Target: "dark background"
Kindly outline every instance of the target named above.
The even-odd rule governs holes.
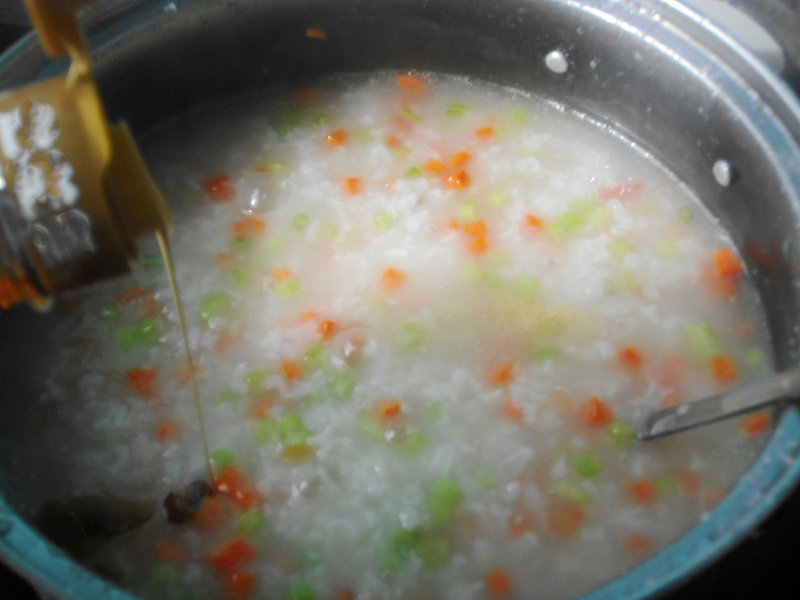
[[[781,507],[763,524],[759,527],[739,546],[700,575],[664,596],[664,600],[779,600],[800,598],[800,491],[795,491]],[[3,50],[27,33],[28,27],[21,23],[20,11],[2,4],[11,0],[0,0],[0,50]],[[39,600],[32,588],[0,562],[0,600]]]

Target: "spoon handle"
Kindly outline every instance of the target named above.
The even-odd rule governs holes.
[[[800,395],[800,365],[757,381],[736,387],[716,395],[650,413],[638,427],[638,437],[642,440],[652,439],[728,418],[783,399]]]

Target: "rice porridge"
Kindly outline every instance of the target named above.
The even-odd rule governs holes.
[[[563,107],[510,90],[438,76],[385,74],[330,82],[185,118],[151,134],[148,159],[177,216],[173,250],[195,365],[186,365],[164,268],[154,248],[129,277],[84,290],[57,336],[63,351],[47,373],[41,410],[56,412],[79,437],[68,463],[70,495],[114,494],[185,501],[183,489],[206,472],[188,376],[193,368],[200,388],[214,479],[178,523],[168,521],[162,508],[144,523],[93,548],[82,559],[145,598],[433,599],[572,598],[628,570],[696,524],[725,494],[759,452],[771,424],[765,412],[657,441],[637,442],[631,424],[647,410],[692,400],[769,372],[769,349],[759,306],[731,241],[688,191],[626,140]]]

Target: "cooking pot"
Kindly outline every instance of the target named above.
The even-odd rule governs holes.
[[[791,0],[745,3],[782,41],[787,64],[782,81],[714,24],[672,0],[235,0],[219,1],[189,0],[107,0],[84,12],[83,22],[96,67],[96,76],[112,121],[123,118],[140,134],[171,116],[237,94],[290,81],[295,88],[331,72],[409,69],[453,73],[529,90],[580,110],[636,141],[694,191],[725,226],[742,252],[764,305],[777,369],[797,363],[800,337],[800,131],[800,104],[785,82],[800,86],[800,13]],[[31,497],[62,491],[66,478],[59,471],[58,448],[48,446],[49,432],[30,400],[58,313],[40,315],[22,307],[0,315],[0,552],[4,560],[49,593],[63,598],[129,600],[133,597],[74,563],[37,533],[31,522]],[[643,598],[654,595],[703,568],[740,540],[774,509],[800,478],[800,412],[787,406],[766,448],[732,492],[698,526],[638,568],[586,595],[586,600]],[[30,35],[0,60],[0,90],[61,72],[66,64],[48,60]],[[41,439],[42,452],[20,457],[11,445],[19,432]],[[310,25],[328,31],[327,43],[310,43],[304,33]]]

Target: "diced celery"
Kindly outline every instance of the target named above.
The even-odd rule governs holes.
[[[564,481],[559,481],[556,485],[554,491],[555,494],[563,499],[583,505],[590,503],[592,499],[592,494],[587,490],[579,485]]]
[[[262,513],[256,510],[251,509],[244,512],[236,519],[234,526],[236,530],[251,534],[256,534],[261,531],[265,523],[265,519]]]
[[[677,478],[671,475],[664,475],[659,477],[655,481],[655,485],[658,495],[663,498],[670,498],[676,496],[680,489],[680,484]]]
[[[232,450],[226,447],[220,447],[211,452],[210,457],[211,461],[219,472],[231,465],[235,462],[235,455]]]
[[[464,270],[464,276],[468,281],[475,282],[480,281],[486,276],[483,270],[477,263],[468,263]]]
[[[252,399],[263,395],[267,392],[266,384],[266,380],[270,374],[269,369],[256,369],[246,373],[244,377],[244,382],[247,387],[248,394]]]
[[[373,141],[373,135],[370,129],[365,127],[360,127],[355,130],[355,137],[359,142],[366,143]]]
[[[585,478],[592,478],[598,475],[602,469],[600,464],[596,458],[590,453],[582,449],[571,454],[568,461],[573,471]]]
[[[684,330],[684,335],[687,342],[692,351],[700,358],[707,359],[713,356],[721,353],[721,347],[714,329],[709,323],[702,322],[688,324]]]
[[[229,389],[223,391],[216,397],[215,402],[218,404],[223,404],[227,403],[230,404],[234,404],[239,399],[239,395],[234,391]]]
[[[234,314],[234,303],[231,297],[227,294],[220,292],[208,295],[201,300],[199,311],[199,317],[203,324],[208,326],[212,320],[227,320]]]
[[[320,112],[313,117],[313,124],[320,126],[328,124],[330,121],[330,117],[329,113],[325,112]]]
[[[656,250],[659,256],[666,259],[672,259],[670,260],[679,259],[682,255],[681,249],[674,240],[662,240],[656,243]]]
[[[611,423],[608,428],[608,435],[613,444],[620,446],[626,446],[633,442],[636,438],[636,430],[628,423],[621,420],[616,420]]]
[[[323,561],[322,556],[318,551],[314,550],[309,550],[304,553],[303,560],[303,564],[304,568],[308,570],[312,570],[317,568],[322,565]]]
[[[151,581],[155,584],[162,585],[175,582],[180,579],[180,573],[177,566],[172,564],[159,564],[154,567],[151,573]]]
[[[248,237],[236,237],[235,241],[236,251],[246,251],[252,249],[254,243],[252,238]]]
[[[401,111],[402,116],[409,120],[413,122],[419,122],[422,120],[420,116],[414,112],[410,108],[404,107]]]
[[[555,241],[560,242],[565,240],[569,232],[568,228],[562,223],[557,222],[546,226],[546,233],[551,239]]]
[[[432,421],[437,421],[441,418],[443,410],[442,404],[437,403],[433,403],[424,407],[423,411],[423,415],[427,420]]]
[[[332,241],[336,239],[339,233],[339,227],[335,224],[331,222],[326,222],[323,226],[323,234],[326,240]]]
[[[474,477],[480,488],[485,491],[490,489],[495,486],[496,482],[496,478],[494,474],[484,468],[475,473]]]
[[[384,231],[390,229],[395,225],[396,221],[395,216],[388,212],[384,212],[374,217],[373,222],[376,228]]]
[[[452,103],[447,106],[445,113],[447,117],[456,118],[462,116],[466,109],[465,105],[461,103]]]
[[[451,479],[445,476],[436,480],[427,486],[425,493],[425,505],[429,513],[434,524],[445,524],[451,520],[462,503],[464,499],[464,495],[460,487]]]
[[[505,190],[501,188],[496,190],[491,193],[489,200],[490,204],[494,206],[500,206],[509,200],[509,193]]]
[[[424,534],[414,547],[414,551],[416,555],[425,567],[430,568],[438,567],[445,564],[450,560],[451,554],[451,548],[450,544],[446,538],[437,535],[429,534]]]
[[[567,211],[560,216],[557,221],[567,232],[585,225],[586,221],[582,215],[574,211]]]
[[[274,423],[274,431],[279,441],[283,446],[290,447],[296,447],[305,445],[310,432],[306,428],[302,418],[299,414],[291,412],[286,412],[277,419]]]
[[[394,442],[394,449],[400,454],[406,457],[413,457],[418,455],[427,448],[427,437],[422,431],[413,431]]]
[[[421,324],[413,322],[407,322],[402,325],[394,337],[394,343],[399,347],[406,350],[412,350],[418,348],[424,341],[426,333],[425,329]]]
[[[325,353],[325,349],[323,345],[319,344],[314,346],[309,349],[302,355],[301,359],[303,366],[309,370],[315,370],[321,367]]]
[[[458,217],[463,220],[474,220],[476,217],[476,210],[475,202],[463,202],[458,206],[457,213]]]
[[[622,259],[631,252],[632,247],[630,243],[624,240],[615,240],[610,243],[608,247],[609,253],[613,259],[618,260]]]
[[[618,268],[612,275],[609,281],[609,284],[612,291],[617,292],[635,292],[640,288],[641,284],[637,275],[631,270],[622,268]]]
[[[288,106],[279,113],[276,129],[280,136],[283,137],[294,129],[299,126],[302,120],[303,112],[302,108],[297,106]]]
[[[310,218],[307,214],[303,213],[299,213],[293,217],[292,222],[292,226],[295,230],[302,231],[306,229],[310,223]]]
[[[518,279],[516,283],[516,288],[521,292],[526,295],[532,296],[537,294],[541,288],[541,280],[533,276],[523,276]]]
[[[383,438],[383,429],[373,415],[367,411],[361,412],[358,417],[358,421],[359,427],[363,433],[373,440],[377,440]]]
[[[346,400],[351,398],[354,392],[356,385],[356,380],[354,376],[348,372],[344,371],[331,371],[326,375],[325,382],[325,390],[329,396],[337,400]]]
[[[232,281],[235,286],[240,288],[248,286],[250,284],[252,277],[251,271],[246,268],[237,268],[232,271]]]
[[[122,328],[116,331],[115,341],[118,346],[126,350],[130,350],[140,348],[154,347],[159,344],[162,333],[162,326],[158,317],[146,317],[131,326]]]
[[[162,257],[158,254],[152,254],[144,257],[143,263],[145,270],[150,271],[157,271],[163,268],[163,261]]]
[[[521,108],[516,108],[511,111],[509,118],[509,121],[513,124],[519,126],[523,125],[527,122],[528,118],[528,112]]]
[[[271,438],[273,431],[273,425],[271,422],[263,420],[257,420],[251,424],[251,438],[254,443],[260,445],[266,443]]]
[[[539,362],[543,362],[554,359],[558,357],[559,353],[558,349],[552,346],[536,346],[531,352],[531,357],[534,361]]]
[[[395,531],[391,538],[383,545],[378,554],[378,563],[380,568],[383,572],[392,573],[398,570],[407,560],[413,551],[420,539],[422,533],[417,529],[402,528]]]
[[[412,166],[407,170],[405,174],[407,177],[414,178],[421,176],[423,172],[420,168],[416,166]]]
[[[679,217],[683,222],[688,223],[692,221],[694,217],[694,214],[692,209],[688,207],[682,207],[679,211]]]
[[[765,360],[764,354],[760,350],[753,348],[747,351],[744,358],[746,363],[751,366],[756,367],[763,365]]]
[[[278,162],[272,162],[268,164],[268,169],[271,173],[275,175],[286,176],[290,175],[292,171],[288,165]]]
[[[395,157],[399,159],[404,159],[410,155],[410,149],[406,146],[399,146],[392,149],[392,152]]]
[[[306,582],[298,582],[291,585],[289,591],[289,600],[315,600],[316,596],[314,590],[310,584]]]
[[[100,319],[108,321],[115,320],[119,315],[119,310],[118,306],[112,304],[101,307],[99,313]]]
[[[299,282],[293,279],[285,279],[275,283],[274,289],[278,297],[282,300],[287,300],[302,294],[302,287]]]

